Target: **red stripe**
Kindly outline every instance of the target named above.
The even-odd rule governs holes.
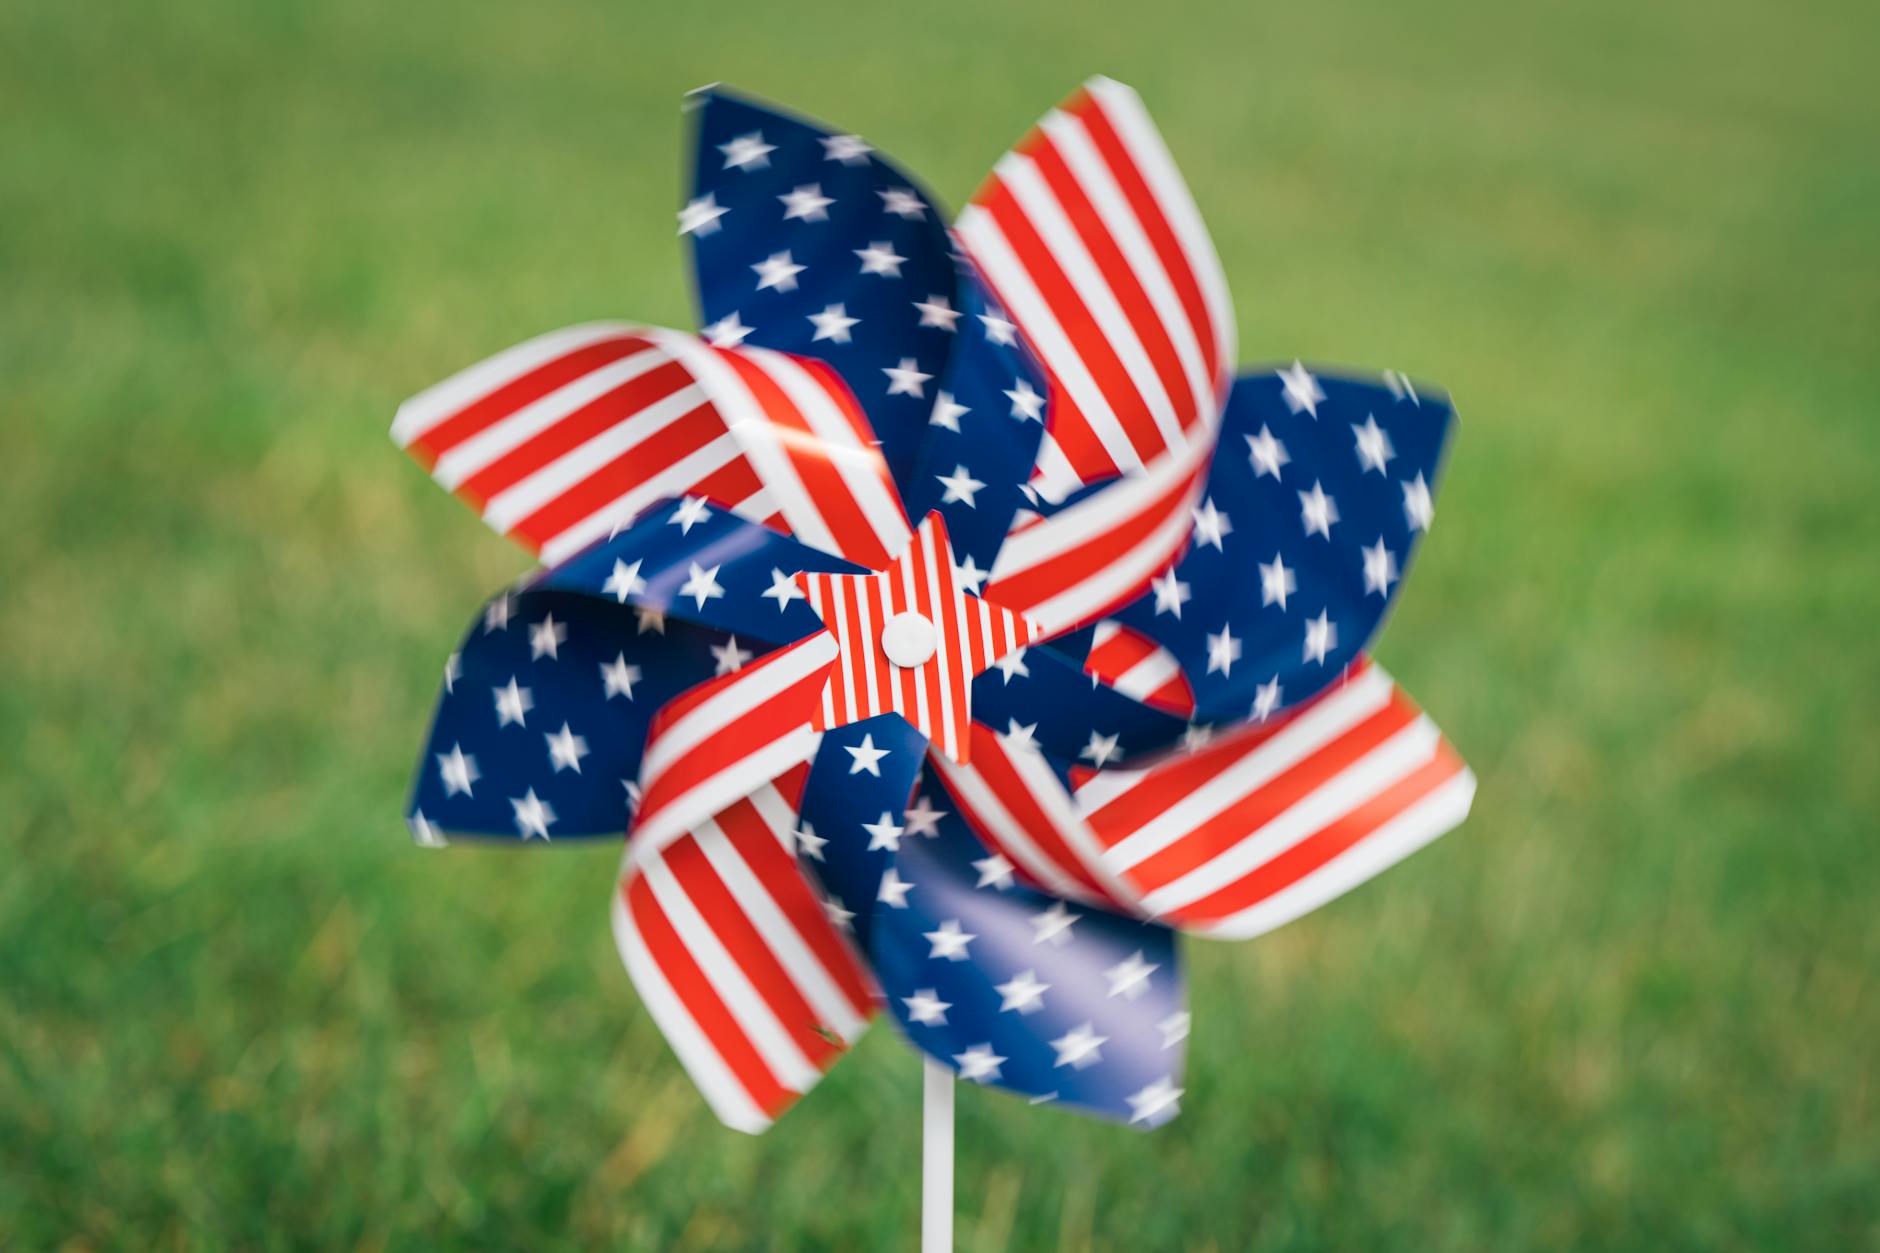
[[[640,412],[692,383],[691,377],[677,361],[669,361],[582,406],[470,475],[457,487],[457,493],[480,510],[490,498],[602,432],[631,420]]]
[[[632,875],[622,889],[629,911],[652,960],[707,1040],[756,1105],[768,1116],[773,1118],[794,1100],[796,1094],[783,1087],[766,1065],[739,1024],[714,990],[670,923],[643,875]]]
[[[827,668],[820,668],[730,720],[724,727],[669,764],[656,778],[649,781],[642,805],[641,822],[673,798],[774,743],[782,735],[808,722],[812,704],[819,704],[820,690],[827,677]],[[736,675],[750,674],[753,668],[748,666]],[[785,648],[772,656],[788,655]],[[654,742],[649,736],[648,751]]]
[[[974,754],[972,768],[1019,827],[1059,874],[1083,887],[1093,898],[1114,903],[1108,891],[1100,884],[1060,833],[1056,825],[1034,798],[1028,785],[1012,768],[1008,754],[990,729],[977,722],[971,726]],[[1016,864],[1025,864],[1025,858],[1007,848],[999,847],[996,831],[955,795],[954,799],[983,840]]]
[[[1402,779],[1222,890],[1173,912],[1170,917],[1187,922],[1209,921],[1236,913],[1299,881],[1348,851],[1406,809],[1455,777],[1464,765],[1448,744],[1442,743],[1435,757]]]
[[[645,338],[625,335],[592,343],[547,362],[490,391],[449,416],[439,420],[408,445],[410,453],[429,471],[441,454],[518,409],[607,364],[647,346]]]
[[[637,487],[670,470],[680,460],[724,435],[723,423],[709,404],[702,404],[688,414],[600,466],[517,523],[509,532],[539,547]]]

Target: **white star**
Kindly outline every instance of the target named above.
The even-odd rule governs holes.
[[[897,367],[882,367],[882,372],[887,375],[890,381],[887,391],[888,396],[902,394],[920,398],[924,397],[924,383],[934,376],[919,370],[917,359],[902,357]]]
[[[1179,1099],[1186,1090],[1174,1086],[1171,1079],[1165,1077],[1126,1097],[1132,1111],[1130,1123],[1145,1122],[1155,1126],[1179,1114]]]
[[[447,847],[448,842],[443,833],[430,822],[421,810],[416,810],[407,822],[415,843],[420,847],[429,848]]]
[[[1101,1061],[1100,1046],[1108,1041],[1109,1037],[1097,1035],[1091,1023],[1087,1022],[1049,1043],[1058,1053],[1054,1067],[1069,1065],[1076,1069],[1081,1069]]]
[[[955,565],[955,573],[965,588],[977,594],[980,590],[982,584],[988,573],[978,567],[969,553],[964,561]]]
[[[679,527],[679,534],[692,534],[692,527],[711,516],[711,510],[705,507],[705,497],[686,497],[667,520],[666,527]]]
[[[513,601],[509,595],[505,594],[488,603],[485,609],[484,620],[484,630],[485,634],[498,630],[506,630],[514,607]]]
[[[1171,568],[1162,576],[1151,580],[1151,586],[1155,596],[1155,614],[1170,613],[1177,619],[1181,619],[1181,608],[1191,597],[1190,585],[1177,579],[1175,570]]]
[[[620,780],[624,790],[626,803],[630,813],[637,813],[642,799],[642,792],[636,780],[624,778]]]
[[[1395,370],[1384,370],[1383,377],[1393,395],[1395,403],[1401,403],[1406,399],[1410,400],[1416,407],[1420,408],[1421,402],[1413,383],[1408,377]]]
[[[765,260],[748,267],[758,275],[756,290],[761,291],[773,288],[782,292],[789,292],[797,287],[796,275],[804,271],[806,267],[795,263],[789,250],[769,255]]]
[[[500,728],[513,723],[526,726],[526,713],[534,707],[531,689],[519,687],[513,676],[507,686],[492,689]]]
[[[1002,997],[1001,1012],[1016,1011],[1022,1014],[1034,1013],[1044,1008],[1042,1000],[1044,992],[1048,991],[1051,985],[1038,981],[1033,970],[1025,970],[1016,974],[1013,979],[995,987]]]
[[[1177,1011],[1155,1024],[1163,1037],[1161,1048],[1165,1050],[1185,1040],[1190,1033],[1191,1017],[1188,1011]]]
[[[854,165],[866,163],[867,154],[874,150],[858,136],[852,134],[818,137],[825,150],[825,160],[833,160],[845,165]]]
[[[914,885],[901,879],[895,867],[889,866],[881,878],[876,899],[892,908],[901,909],[907,908],[906,896]]]
[[[1030,916],[1030,921],[1035,930],[1034,944],[1048,942],[1059,947],[1071,939],[1070,931],[1074,924],[1080,920],[1080,916],[1072,912],[1062,900],[1054,902],[1048,910]]]
[[[877,195],[883,200],[883,211],[903,219],[916,220],[924,218],[925,206],[919,197],[907,188],[877,189]]]
[[[1103,736],[1093,729],[1090,734],[1090,740],[1080,753],[1080,758],[1091,760],[1094,766],[1101,769],[1110,759],[1121,756],[1118,735]]]
[[[963,931],[958,919],[948,919],[940,924],[938,930],[923,935],[931,943],[930,958],[942,958],[952,961],[968,960],[968,944],[978,936]]]
[[[948,811],[937,810],[926,795],[919,795],[914,804],[908,807],[904,813],[905,833],[931,838],[938,835],[938,821],[948,815]]]
[[[872,742],[872,733],[867,733],[859,746],[843,746],[853,759],[849,774],[866,772],[876,777],[881,777],[878,762],[892,750],[877,749]]]
[[[969,507],[976,508],[975,494],[985,486],[985,482],[973,478],[964,465],[956,465],[956,469],[952,476],[935,476],[944,486],[943,499],[942,503],[963,502]]]
[[[779,612],[784,612],[793,600],[805,600],[806,596],[792,576],[786,574],[774,566],[771,573],[771,587],[760,594],[764,598],[772,598],[776,600]]]
[[[1322,610],[1316,619],[1309,620],[1306,624],[1304,640],[1303,661],[1315,661],[1323,665],[1328,654],[1337,644],[1336,626],[1330,621],[1326,612]]]
[[[726,144],[718,145],[718,149],[725,157],[723,169],[739,168],[748,171],[768,167],[768,154],[775,150],[775,146],[764,142],[761,130],[735,138]]]
[[[1192,511],[1194,526],[1194,542],[1196,547],[1211,546],[1224,552],[1223,538],[1234,531],[1229,516],[1217,509],[1210,497],[1205,500],[1202,508]]]
[[[1010,346],[1016,344],[1016,328],[1014,324],[1000,317],[981,313],[978,318],[985,327],[988,340],[993,344]]]
[[[1277,480],[1281,477],[1281,467],[1289,463],[1290,459],[1284,444],[1273,436],[1264,423],[1257,436],[1246,436],[1250,453],[1250,461],[1256,472],[1256,479],[1269,474]]]
[[[1008,728],[1002,737],[1007,748],[1014,751],[1038,751],[1038,746],[1034,737],[1036,723],[1020,725],[1014,718],[1008,718]]]
[[[1404,511],[1407,525],[1412,531],[1428,531],[1433,520],[1433,503],[1430,490],[1420,471],[1414,481],[1402,481]]]
[[[1284,384],[1284,397],[1290,412],[1296,414],[1304,410],[1316,419],[1316,405],[1326,397],[1319,386],[1317,379],[1296,360],[1290,369],[1275,371]]]
[[[934,988],[917,989],[913,996],[902,998],[907,1008],[909,1020],[913,1023],[923,1025],[945,1025],[947,1021],[945,1011],[953,1005],[940,1000]]]
[[[696,562],[689,562],[689,578],[679,587],[678,596],[692,596],[695,600],[696,608],[702,610],[708,599],[723,598],[725,592],[716,577],[722,565],[715,565],[708,570],[704,569]]]
[[[1008,889],[1014,881],[1014,865],[1001,854],[993,853],[985,858],[976,860],[971,863],[978,872],[979,876],[975,888],[993,887],[1001,891]]]
[[[1183,730],[1183,744],[1185,749],[1192,752],[1208,745],[1214,737],[1214,728],[1210,725],[1191,723]]]
[[[822,850],[827,843],[827,839],[816,835],[811,824],[805,824],[802,828],[794,832],[797,847],[802,854],[818,861],[825,860]]]
[[[1109,982],[1107,997],[1112,998],[1120,995],[1133,1001],[1150,989],[1150,975],[1160,967],[1145,960],[1142,952],[1138,950],[1122,962],[1107,969],[1104,973]]]
[[[551,805],[537,797],[531,787],[523,798],[510,798],[514,814],[514,821],[519,833],[525,842],[532,835],[538,835],[547,842],[550,838],[548,829],[558,818]]]
[[[1264,723],[1278,707],[1282,690],[1276,674],[1267,683],[1261,684],[1256,688],[1256,698],[1250,715],[1256,720]]]
[[[926,301],[916,301],[912,304],[920,313],[918,326],[935,328],[954,333],[956,329],[955,323],[962,314],[958,311],[952,309],[946,295],[930,295]]]
[[[662,611],[649,608],[642,608],[636,611],[636,634],[655,633],[665,635],[666,614]]]
[[[633,698],[632,686],[642,678],[640,667],[625,662],[624,653],[618,653],[613,662],[600,664],[605,692],[604,699],[610,700],[617,695],[624,695],[630,702]]]
[[[1207,633],[1208,664],[1206,673],[1211,674],[1217,671],[1231,677],[1231,665],[1242,656],[1242,642],[1231,634],[1231,623],[1226,623],[1219,634]]]
[[[715,662],[715,676],[720,676],[738,671],[753,658],[754,652],[740,648],[736,635],[731,635],[724,646],[714,645],[709,646]]]
[[[819,222],[828,220],[827,206],[835,203],[833,199],[822,195],[819,182],[796,187],[790,192],[775,197],[785,206],[783,220],[801,220],[807,222]]]
[[[446,797],[453,796],[460,792],[473,796],[472,786],[481,776],[474,756],[462,754],[460,745],[454,744],[450,754],[436,754],[441,779],[446,788]]]
[[[823,900],[823,907],[826,915],[832,924],[842,931],[851,931],[854,912],[843,907],[839,900],[832,897]]]
[[[545,655],[552,660],[558,660],[558,647],[567,640],[567,628],[565,624],[556,622],[550,613],[542,621],[530,627],[530,644],[532,660],[538,660]]]
[[[953,1055],[958,1066],[960,1079],[983,1084],[1001,1078],[1000,1065],[1008,1059],[996,1054],[988,1042],[970,1047],[965,1053]]]
[[[1277,552],[1272,563],[1256,563],[1260,572],[1263,606],[1277,603],[1283,612],[1286,608],[1287,597],[1298,589],[1294,572],[1283,564],[1283,554]]]
[[[1367,414],[1366,422],[1362,427],[1355,424],[1351,426],[1355,439],[1356,452],[1364,472],[1375,470],[1382,475],[1386,473],[1386,463],[1394,458],[1394,449],[1387,433],[1377,425],[1374,415]]]
[[[713,194],[691,200],[677,215],[680,235],[696,234],[701,237],[710,235],[720,229],[718,219],[730,210],[726,207],[718,205]]]
[[[811,343],[827,339],[843,345],[851,342],[850,328],[859,323],[860,319],[847,316],[845,304],[835,303],[826,306],[820,314],[804,315],[816,327]]]
[[[958,404],[949,392],[943,390],[938,393],[936,403],[930,417],[930,424],[944,427],[957,433],[959,432],[958,418],[971,411],[969,407]]]
[[[720,348],[733,348],[739,346],[742,340],[750,334],[753,328],[741,323],[737,311],[734,310],[723,318],[702,328],[702,334],[710,345]]]
[[[1321,483],[1316,479],[1311,492],[1299,492],[1302,522],[1308,537],[1318,534],[1330,540],[1330,527],[1341,519],[1334,499],[1323,492]]]
[[[581,773],[580,760],[590,752],[584,737],[574,734],[566,720],[558,733],[545,735],[553,771],[558,774],[565,769],[571,769],[577,774]]]
[[[888,242],[871,242],[866,249],[852,250],[861,261],[860,274],[877,274],[885,277],[896,278],[901,277],[900,265],[907,259],[895,252]]]
[[[1020,421],[1036,420],[1041,422],[1047,397],[1036,391],[1027,379],[1020,377],[1015,380],[1013,388],[1002,393],[1012,402],[1010,417]]]
[[[1386,546],[1381,534],[1374,545],[1360,549],[1363,557],[1366,594],[1376,593],[1387,598],[1390,584],[1399,579],[1397,562],[1394,554]]]
[[[444,670],[443,680],[447,693],[454,693],[454,683],[462,676],[461,653],[454,651],[448,656]]]
[[[603,593],[613,595],[618,603],[624,604],[630,596],[646,590],[646,584],[639,574],[644,559],[639,559],[629,565],[616,558],[609,578],[602,585]]]
[[[892,852],[898,852],[900,848],[900,839],[904,833],[903,828],[895,823],[891,812],[883,810],[877,822],[861,824],[863,829],[869,833],[870,839],[867,847],[868,851],[885,848]]]

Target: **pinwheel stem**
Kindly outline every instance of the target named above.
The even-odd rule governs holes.
[[[953,1245],[954,1073],[945,1066],[929,1058],[923,1058],[922,1253],[951,1253]]]

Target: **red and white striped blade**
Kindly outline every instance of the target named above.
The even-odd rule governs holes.
[[[443,485],[479,511],[487,523],[551,565],[609,535],[660,498],[702,495],[747,518],[791,532],[813,546],[867,564],[881,564],[904,543],[909,530],[887,468],[853,397],[835,374],[820,363],[762,349],[719,349],[684,333],[601,322],[545,334],[469,368],[404,403],[391,433]]]
[[[644,1004],[719,1119],[736,1130],[759,1133],[820,1079],[865,1030],[879,1000],[873,981],[849,938],[834,925],[797,865],[792,850],[797,811],[777,786],[767,785],[663,845],[631,842],[611,907],[617,948]]]
[[[1186,719],[1192,716],[1196,707],[1193,690],[1174,655],[1145,634],[1107,618],[1096,625],[1083,669],[1127,697]]]
[[[955,231],[999,299],[1040,357],[1051,385],[1048,436],[1037,479],[1047,499],[1058,500],[1078,486],[1145,469],[1163,455],[1197,440],[1209,446],[1232,378],[1236,336],[1225,276],[1189,190],[1136,93],[1120,83],[1096,77],[1050,114],[1006,156],[960,216]]]

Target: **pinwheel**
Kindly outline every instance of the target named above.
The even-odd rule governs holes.
[[[1227,283],[1187,187],[1134,92],[1099,78],[1054,110],[1005,158],[949,230],[933,197],[864,141],[714,88],[690,97],[695,184],[677,218],[694,266],[701,334],[615,323],[578,325],[515,346],[412,398],[397,413],[393,437],[444,485],[541,560],[540,570],[486,604],[452,657],[408,812],[420,844],[479,837],[534,843],[627,836],[610,912],[619,951],[643,1003],[719,1118],[758,1132],[819,1080],[883,1008],[917,1050],[960,1078],[1150,1128],[1178,1112],[1188,1018],[1176,934],[1250,938],[1328,901],[1462,821],[1475,783],[1433,725],[1365,654],[1425,533],[1452,411],[1442,394],[1391,371],[1374,378],[1286,363],[1238,372]]]

